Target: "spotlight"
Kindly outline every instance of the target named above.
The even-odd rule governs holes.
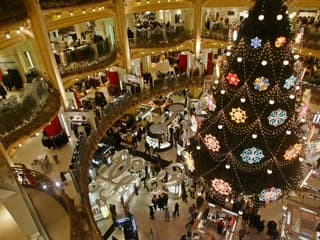
[[[270,101],[269,99],[269,104],[272,105],[276,102],[275,101],[271,99]]]
[[[196,147],[197,150],[200,150],[201,148],[198,144]]]
[[[259,136],[256,134],[252,134],[252,138],[255,139]]]
[[[289,98],[292,100],[296,97],[292,94],[288,96],[290,97]]]
[[[228,164],[226,164],[225,167],[226,169],[230,169],[230,165]]]
[[[245,98],[241,98],[240,101],[241,103],[245,103],[246,101],[246,99]]]
[[[222,129],[223,127],[223,125],[218,125],[218,129]]]
[[[302,162],[304,161],[304,158],[300,157],[299,156],[299,161]]]
[[[242,58],[240,57],[238,57],[237,60],[237,62],[242,62]]]
[[[289,130],[287,130],[286,133],[287,135],[291,135],[292,132]]]
[[[227,56],[231,56],[231,52],[228,51],[226,54]]]
[[[225,90],[221,90],[220,92],[223,96],[225,94]]]
[[[264,19],[264,15],[262,14],[258,16],[258,20],[261,21],[265,20]]]
[[[7,35],[5,35],[8,40],[9,38],[10,40],[11,36],[9,32],[7,33],[5,34]]]
[[[271,175],[272,174],[272,170],[271,169],[267,169],[267,174]]]
[[[260,63],[264,66],[268,65],[267,64],[267,61],[265,60],[264,60]]]

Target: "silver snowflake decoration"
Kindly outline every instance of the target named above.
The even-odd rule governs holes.
[[[283,124],[287,118],[288,116],[286,111],[279,108],[279,109],[272,111],[268,117],[268,120],[269,124],[276,127]]]
[[[253,48],[257,48],[261,47],[261,44],[262,40],[260,38],[256,37],[254,38],[252,38],[251,41],[251,45]]]
[[[285,80],[285,84],[282,86],[288,90],[292,87],[296,85],[295,84],[297,78],[295,76],[291,75],[290,77]]]
[[[252,148],[247,148],[243,150],[243,152],[239,155],[242,157],[242,161],[246,163],[252,164],[257,163],[259,163],[262,159],[264,157],[263,152],[262,150],[254,147],[250,147]]]

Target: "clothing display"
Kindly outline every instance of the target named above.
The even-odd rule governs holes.
[[[45,132],[42,133],[44,133],[41,140],[43,145],[48,148],[50,149],[51,148],[56,149],[54,148],[59,148],[69,142],[68,137],[65,131],[61,131],[59,134],[52,136],[50,136],[50,137],[45,134]]]
[[[3,82],[7,89],[10,91],[14,88],[17,90],[22,88],[23,87],[23,83],[22,78],[18,70],[14,69],[9,69],[7,70],[8,74],[4,74],[3,77]]]

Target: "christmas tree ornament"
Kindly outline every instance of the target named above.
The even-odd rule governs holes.
[[[262,14],[261,13],[258,17],[258,18],[259,21],[263,21],[264,19],[264,15]]]
[[[284,83],[283,87],[288,90],[292,87],[296,85],[295,84],[297,79],[298,78],[292,75],[290,77],[285,80],[285,85]]]
[[[278,14],[276,17],[277,20],[280,21],[283,19],[283,15],[282,14]]]
[[[204,139],[205,144],[209,150],[211,150],[213,152],[218,152],[220,148],[220,146],[219,141],[215,138],[217,137],[212,136],[211,134],[207,134]]]
[[[254,86],[254,89],[260,91],[260,92],[263,91],[267,90],[270,85],[269,81],[270,80],[266,78],[262,76],[263,77],[256,78],[254,84],[253,82]]]
[[[288,117],[286,111],[279,108],[279,109],[272,111],[268,117],[268,120],[269,124],[276,127],[283,124]]]
[[[268,189],[264,189],[259,195],[259,200],[264,202],[268,202],[277,200],[278,198],[282,196],[282,192],[280,188],[278,188],[272,187]]]
[[[283,66],[284,64],[285,66],[289,64],[289,61],[288,60],[284,60],[283,62]]]
[[[286,37],[282,36],[281,36],[277,38],[275,42],[275,47],[279,48],[285,45],[286,41]]]
[[[237,86],[240,81],[240,80],[237,74],[232,73],[228,73],[227,78],[228,81],[230,85],[234,85]]]
[[[262,40],[260,38],[256,37],[254,38],[252,38],[251,41],[251,45],[253,48],[257,48],[261,47]]]
[[[266,60],[262,60],[261,63],[261,65],[266,66],[268,62]]]
[[[232,111],[229,113],[231,117],[231,119],[237,123],[245,123],[246,118],[247,120],[246,111],[242,110],[239,106],[238,108],[232,108]]]
[[[295,144],[289,147],[286,151],[283,157],[285,158],[283,159],[290,161],[297,158],[301,153],[303,148],[303,145],[299,143],[298,143],[296,144]]]
[[[247,148],[243,150],[243,151],[240,155],[242,159],[243,162],[251,164],[258,163],[264,158],[263,151],[260,149],[253,147],[249,148]]]
[[[212,180],[212,186],[216,192],[217,192],[223,195],[227,195],[231,194],[232,190],[232,189],[229,183],[226,182],[221,179],[214,178],[216,179]]]
[[[269,102],[270,105],[272,105],[276,102],[274,100],[270,99]]]

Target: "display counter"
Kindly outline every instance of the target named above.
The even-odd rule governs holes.
[[[224,239],[227,240],[234,240],[234,234],[236,230],[237,226],[239,220],[238,219],[239,215],[234,212],[216,205],[209,203],[202,206],[198,215],[194,222],[192,229],[192,240],[204,240],[217,234],[221,234],[225,236]]]

